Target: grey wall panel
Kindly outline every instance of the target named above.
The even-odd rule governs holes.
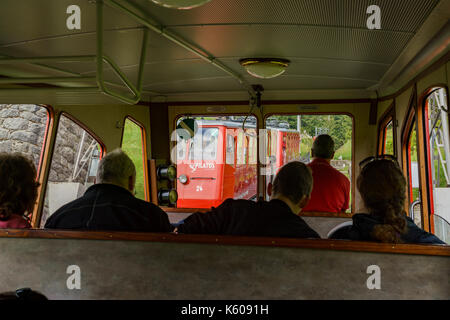
[[[328,232],[336,226],[347,221],[351,221],[351,218],[347,218],[327,217],[302,217],[309,226],[318,233],[321,237],[322,238],[326,239],[327,237]]]
[[[0,238],[0,272],[1,276],[0,291],[7,291],[23,287],[30,287],[43,293],[52,299],[450,299],[449,275],[450,261],[448,257],[337,251],[296,248],[255,247],[249,246],[119,241],[35,239],[29,238]],[[68,290],[66,285],[67,277],[66,270],[69,265],[78,265],[81,269],[81,290]],[[368,290],[366,283],[368,278],[367,267],[374,264],[381,268],[381,290]]]

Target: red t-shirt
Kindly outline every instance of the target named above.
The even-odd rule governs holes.
[[[31,226],[28,222],[24,217],[20,215],[12,214],[8,220],[4,221],[0,220],[0,228],[23,229],[21,228],[31,228]]]
[[[302,210],[302,212],[312,211],[327,212],[345,212],[349,206],[349,202],[350,182],[346,176],[335,169],[324,159],[316,158],[307,165],[312,169],[313,181],[313,188],[310,201]]]

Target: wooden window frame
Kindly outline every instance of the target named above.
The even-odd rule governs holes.
[[[397,157],[397,123],[395,107],[395,100],[384,113],[381,117],[378,126],[378,131],[377,154],[380,155],[385,154],[386,130],[387,125],[392,121],[393,131],[393,144],[394,156]]]
[[[39,212],[40,208],[40,203],[42,203],[44,199],[44,185],[46,185],[46,177],[47,167],[49,167],[48,159],[50,147],[50,143],[53,131],[54,131],[55,115],[54,109],[49,105],[44,105],[38,104],[38,106],[46,109],[47,113],[47,121],[40,156],[37,172],[36,180],[39,184],[37,192],[36,202],[34,206],[33,210],[31,214],[31,223],[32,227],[36,227],[38,223],[37,218],[40,218]]]
[[[49,175],[57,137],[61,116],[63,115],[75,123],[93,137],[100,146],[101,150],[100,159],[106,154],[106,147],[102,140],[98,135],[97,135],[88,127],[85,124],[69,113],[65,111],[56,112],[48,106],[53,113],[53,117],[51,127],[48,134],[48,141],[46,142],[45,153],[43,157],[43,166],[41,171],[40,180],[41,184],[38,197],[38,204],[33,213],[31,226],[38,229],[41,222],[42,212],[44,205]]]
[[[151,196],[150,198],[149,175],[149,171],[147,147],[147,139],[145,126],[137,120],[130,115],[124,117],[122,128],[120,145],[122,149],[125,126],[126,120],[129,120],[135,124],[141,129],[142,149],[143,170],[144,180],[144,187],[145,201],[150,202]]]
[[[422,214],[426,216],[428,227],[429,228],[425,230],[434,234],[434,209],[433,194],[432,179],[430,159],[428,156],[430,153],[429,139],[428,141],[429,131],[428,124],[426,120],[427,117],[426,112],[426,106],[428,97],[436,90],[443,89],[446,91],[447,101],[447,106],[449,105],[448,88],[446,84],[437,84],[431,86],[424,90],[418,99],[418,110],[420,115],[421,135],[422,135],[421,139],[422,143],[420,144],[424,166],[423,178],[425,182],[421,188],[421,194],[425,196],[421,200],[426,201],[425,205],[427,211]]]

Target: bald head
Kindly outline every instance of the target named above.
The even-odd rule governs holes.
[[[329,135],[323,134],[324,135],[319,135],[314,141],[312,147],[312,156],[317,158],[328,159],[333,159],[335,150],[334,149],[335,147],[333,139]]]
[[[135,183],[136,173],[135,165],[125,152],[120,149],[116,149],[109,153],[104,157],[103,157],[98,166],[96,181],[98,183],[105,183],[117,185],[127,189],[131,192],[133,192]]]

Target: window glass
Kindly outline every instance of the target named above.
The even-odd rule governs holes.
[[[420,202],[420,196],[419,173],[418,161],[417,138],[416,125],[414,120],[414,122],[408,140],[408,150],[407,154],[408,158],[409,182],[409,192],[410,214],[413,218],[414,222],[420,227],[422,227],[422,218]]]
[[[18,152],[26,156],[33,162],[38,172],[39,171],[43,148],[50,117],[47,108],[37,105],[0,104],[0,152]]]
[[[127,118],[126,117],[124,128],[122,140],[122,150],[130,157],[134,164],[136,169],[136,175],[135,196],[140,199],[146,200],[146,190],[145,186],[146,176],[146,171],[144,170],[145,150],[143,140],[143,128],[133,121]]]
[[[253,115],[246,118],[243,130],[244,116],[214,116],[207,115],[192,117],[183,117],[178,120],[177,127],[182,120],[195,119],[197,131],[194,136],[182,138],[178,136],[176,149],[177,177],[186,176],[177,180],[177,189],[178,195],[177,208],[207,208],[220,205],[226,198],[243,199],[256,199],[257,187],[257,166],[256,161],[252,162],[251,159],[257,159],[257,146],[251,147],[251,139],[256,140],[256,119]],[[188,156],[184,157],[182,152],[187,152]]]
[[[266,159],[266,172],[272,173],[266,176],[266,184],[272,181],[278,170],[285,164],[291,161],[301,161],[308,164],[312,159],[311,150],[314,139],[319,135],[324,134],[329,134],[333,139],[335,143],[335,155],[333,160],[331,160],[331,165],[345,175],[352,182],[352,136],[353,124],[352,119],[349,115],[325,114],[307,115],[304,114],[300,115],[274,115],[267,118],[266,121],[268,148],[265,153],[268,155]],[[347,210],[351,213],[351,207]],[[352,195],[350,193],[350,204]]]
[[[189,145],[189,160],[216,160],[217,155],[218,139],[219,130],[215,127],[200,127]]]
[[[448,209],[450,206],[450,165],[447,163],[450,158],[449,126],[447,109],[448,111],[446,90],[442,88],[431,93],[426,100],[425,105],[426,128],[427,138],[427,149],[428,163],[430,163],[429,171],[431,171],[431,184],[432,192],[431,214],[434,214],[435,232],[439,237],[448,243],[450,240],[449,234],[450,230],[449,225],[450,217],[450,213]]]
[[[235,164],[235,141],[233,135],[229,134],[227,134],[227,138],[226,157],[226,164],[228,164],[234,166]]]
[[[384,130],[384,154],[387,154],[394,155],[394,148],[393,144],[394,138],[393,126],[393,122],[392,120],[388,122]]]
[[[57,135],[49,174],[44,206],[41,221],[41,227],[44,227],[46,220],[59,208],[69,202],[83,195],[87,188],[94,184],[97,171],[98,163],[103,153],[103,150],[99,142],[84,129],[64,114],[62,114],[58,124]]]

